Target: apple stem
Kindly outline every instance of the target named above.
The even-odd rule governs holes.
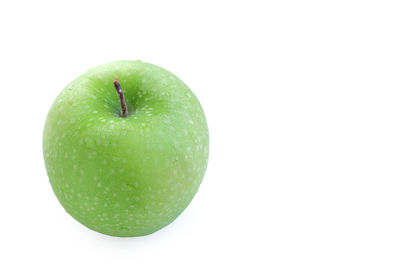
[[[124,94],[123,92],[120,84],[118,78],[115,78],[114,85],[117,92],[119,96],[122,110],[121,117],[126,117],[128,116],[126,104]]]

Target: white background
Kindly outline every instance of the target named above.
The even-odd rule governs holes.
[[[400,266],[400,7],[398,1],[283,1],[37,1],[1,1],[0,6],[0,75],[1,81],[0,116],[0,266],[324,266]],[[56,96],[70,81],[90,67],[119,59],[139,59],[167,68],[189,85],[204,107],[209,124],[211,145],[209,166],[200,190],[187,210],[171,225],[150,236],[124,239],[105,236],[87,229],[71,218],[63,209],[52,192],[44,167],[41,149],[42,130],[47,112]]]

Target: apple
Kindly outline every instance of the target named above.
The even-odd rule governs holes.
[[[187,86],[173,74],[160,67],[139,61],[117,61],[92,68],[74,80],[58,95],[47,116],[43,136],[43,152],[46,170],[54,193],[64,208],[73,218],[94,231],[113,236],[128,237],[148,235],[168,225],[182,213],[197,192],[206,170],[209,151],[209,134],[205,116],[199,101]]]

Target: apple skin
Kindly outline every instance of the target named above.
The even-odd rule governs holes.
[[[139,61],[117,61],[93,68],[74,80],[59,94],[48,113],[43,134],[43,153],[47,172],[53,191],[64,208],[73,218],[94,231],[113,236],[128,237],[148,235],[166,226],[179,216],[188,205],[198,190],[206,170],[209,151],[209,134],[205,116],[199,101],[187,86],[173,74],[160,67]],[[120,117],[121,106],[113,82],[117,76],[125,95],[129,117]]]

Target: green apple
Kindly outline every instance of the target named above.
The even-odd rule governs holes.
[[[74,218],[87,227],[98,232],[114,236],[129,237],[146,235],[157,231],[170,223],[181,214],[191,201],[198,189],[206,170],[209,150],[209,142],[208,129],[204,113],[198,100],[188,87],[173,74],[157,66],[139,61],[117,61],[90,69],[67,86],[56,99],[49,112],[45,124],[43,138],[43,151],[46,169],[54,192],[64,209]]]

